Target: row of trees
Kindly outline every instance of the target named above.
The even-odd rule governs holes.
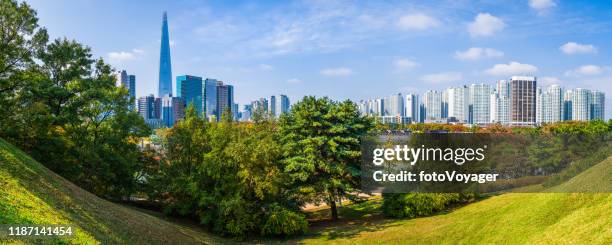
[[[127,109],[131,102],[126,89],[116,87],[112,68],[101,59],[93,59],[90,48],[74,41],[63,38],[50,41],[46,30],[37,24],[36,12],[24,2],[20,3],[12,0],[1,0],[0,5],[0,106],[0,137],[4,138],[28,152],[36,159],[57,173],[98,195],[110,198],[120,198],[128,195],[135,190],[136,182],[133,176],[139,167],[140,152],[137,146],[138,138],[149,134],[150,130],[138,114]]]
[[[163,140],[165,154],[161,157],[151,159],[146,175],[147,194],[154,201],[162,203],[166,212],[198,218],[202,224],[208,226],[217,233],[238,236],[252,234],[273,235],[289,235],[303,232],[308,226],[300,207],[307,203],[327,203],[332,209],[332,218],[338,219],[336,204],[341,198],[354,198],[359,191],[360,155],[359,139],[373,127],[372,121],[359,115],[356,105],[350,101],[336,102],[325,98],[306,97],[292,108],[291,112],[274,121],[258,115],[253,123],[239,123],[231,121],[231,113],[225,113],[220,122],[211,123],[196,114],[192,106],[188,107],[185,119],[169,130]]]

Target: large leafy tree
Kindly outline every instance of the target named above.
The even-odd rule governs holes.
[[[40,78],[36,68],[35,60],[37,52],[46,45],[48,38],[46,30],[38,26],[36,12],[24,2],[20,3],[10,0],[0,0],[0,7],[0,116],[0,136],[13,138],[21,143],[27,138],[32,136],[37,130],[26,125],[34,125],[39,118],[27,115],[35,115],[45,109],[32,101],[31,85]]]
[[[309,202],[325,202],[330,206],[333,220],[338,218],[337,203],[343,198],[355,199],[359,191],[360,157],[360,137],[366,134],[373,126],[371,119],[360,116],[356,105],[349,101],[335,102],[325,97],[319,99],[309,96],[292,106],[291,112],[281,117],[280,122],[280,135],[284,150],[284,171],[288,177],[288,187],[296,199],[303,204]]]
[[[138,114],[127,109],[131,102],[126,89],[116,87],[112,69],[102,59],[94,60],[89,48],[77,42],[63,38],[49,43],[46,31],[38,26],[35,12],[27,4],[9,0],[0,0],[0,115],[0,136],[12,142],[30,153],[35,158],[64,177],[101,196],[116,198],[128,195],[135,189],[135,173],[139,172],[140,151],[137,146],[137,138],[148,134],[149,129]]]
[[[297,212],[298,207],[285,202],[281,189],[281,167],[279,163],[281,148],[275,138],[275,125],[266,119],[252,124],[232,122],[230,113],[225,113],[220,122],[209,123],[206,119],[197,116],[192,106],[188,106],[186,117],[169,130],[164,148],[166,158],[148,183],[154,186],[149,196],[164,205],[165,211],[182,215],[197,217],[201,223],[218,233],[236,236],[244,236],[254,233],[269,235],[285,235],[303,232],[307,225],[305,218]]]

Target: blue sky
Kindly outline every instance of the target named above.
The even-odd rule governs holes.
[[[105,1],[29,0],[30,4],[38,11],[40,24],[46,27],[53,38],[66,36],[90,46],[95,56],[102,57],[118,69],[124,69],[137,76],[137,97],[157,91],[162,12],[167,10],[169,19],[173,76],[187,74],[218,79],[235,86],[236,101],[242,105],[258,98],[280,93],[287,94],[293,102],[305,95],[329,96],[334,99],[365,99],[386,96],[393,93],[421,93],[427,90],[473,83],[490,83],[516,75],[533,75],[538,77],[540,86],[555,83],[568,88],[582,87],[607,92],[606,117],[612,117],[612,6],[609,1],[519,0],[515,1],[323,1]]]

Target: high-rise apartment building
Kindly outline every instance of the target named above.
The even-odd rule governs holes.
[[[578,88],[573,91],[572,102],[572,120],[581,121],[587,121],[591,119],[591,114],[590,116],[591,108],[591,91],[586,89]]]
[[[422,115],[424,118],[424,120],[440,120],[442,117],[442,93],[434,90],[430,90],[425,93],[423,97],[424,111]]]
[[[539,87],[537,87],[536,90],[536,124],[541,124],[542,120],[542,89]]]
[[[408,118],[412,122],[420,122],[419,109],[420,105],[419,96],[416,94],[407,94],[405,97],[405,101],[404,105],[405,111],[404,116]]]
[[[501,80],[496,83],[494,92],[491,95],[491,105],[490,112],[491,122],[494,123],[508,124],[510,121],[510,83],[506,80]]]
[[[404,99],[401,93],[397,93],[399,94],[394,94],[389,97],[388,101],[388,105],[387,116],[402,117],[404,116]]]
[[[534,125],[536,121],[536,77],[522,76],[512,76],[510,82],[510,125]]]
[[[204,105],[204,98],[203,100],[204,91],[203,82],[201,77],[194,76],[188,75],[184,75],[176,77],[176,90],[177,96],[182,98],[185,102],[186,106],[192,105],[194,108],[198,116],[202,116]]]
[[[605,95],[603,92],[599,91],[592,91],[591,98],[591,113],[590,111],[591,120],[595,120],[597,119],[604,120],[605,118]]]
[[[491,86],[484,84],[472,84],[468,87],[469,91],[469,107],[470,111],[469,115],[469,123],[476,124],[486,124],[490,123],[490,102]]]
[[[161,42],[160,53],[159,74],[158,93],[158,97],[162,98],[168,95],[172,95],[172,77],[171,64],[170,47],[168,26],[167,15],[166,11],[163,14],[162,29]]]
[[[447,118],[452,119],[457,122],[464,123],[468,121],[469,105],[468,100],[469,90],[465,85],[460,87],[451,87],[446,90],[447,96]]]
[[[551,123],[556,122],[563,121],[564,114],[563,110],[564,106],[564,92],[562,88],[558,85],[551,85],[542,92],[541,99],[541,123]]]
[[[572,103],[573,91],[571,90],[566,90],[563,97],[564,102],[563,107],[563,120],[567,121],[568,120],[572,120]]]

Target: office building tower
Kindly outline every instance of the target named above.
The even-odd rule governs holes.
[[[251,119],[253,108],[253,104],[247,104],[249,105],[244,105],[241,114],[240,121],[250,121]]]
[[[216,112],[217,112],[216,116],[217,120],[220,120],[222,116],[228,109],[231,114],[231,108],[234,103],[233,92],[233,87],[234,86],[225,84],[221,81],[218,81],[216,90],[217,94],[217,107]]]
[[[138,100],[138,112],[145,120],[145,121],[149,119],[157,119],[157,114],[155,111],[155,99],[154,95],[150,94],[152,95],[140,97]]]
[[[604,120],[605,118],[605,95],[603,92],[599,91],[592,91],[591,98],[591,113],[590,111],[591,120]]]
[[[274,117],[276,113],[276,96],[272,95],[274,96],[270,96],[270,100],[269,98],[267,107],[268,108],[267,112],[270,116]]]
[[[268,99],[264,98],[259,98],[261,99],[252,102],[251,105],[251,118],[256,114],[258,114],[260,116],[265,116],[268,112]]]
[[[591,116],[590,114],[591,110],[591,91],[586,89],[578,88],[573,91],[572,102],[572,120],[581,121],[586,121],[590,120]]]
[[[171,66],[170,45],[168,27],[167,14],[165,11],[163,14],[162,29],[161,42],[160,53],[159,74],[158,93],[158,97],[162,98],[167,96],[171,97],[172,93],[172,75]]]
[[[161,99],[162,103],[162,107],[161,109],[162,113],[161,118],[162,122],[165,127],[173,127],[175,123],[179,120],[183,119],[185,115],[185,103],[183,99],[178,97],[171,97],[168,95]]]
[[[203,110],[206,117],[210,120],[218,120],[218,113],[217,108],[218,110],[217,101],[218,101],[217,94],[217,85],[218,81],[215,79],[206,78],[204,82],[204,106]]]
[[[181,98],[185,101],[186,106],[192,105],[194,108],[198,116],[202,116],[204,105],[204,101],[203,97],[204,93],[204,88],[202,78],[200,77],[188,75],[184,75],[176,77],[176,88],[177,96]]]
[[[469,115],[469,123],[474,124],[488,124],[490,121],[490,102],[491,86],[484,84],[472,84],[468,87],[469,91],[468,94],[469,100],[468,100],[470,112]]]
[[[410,122],[420,122],[419,113],[420,102],[419,101],[419,96],[416,94],[407,94],[405,97],[405,101],[404,105],[405,111],[404,116],[409,118]]]
[[[424,118],[424,120],[437,120],[441,119],[442,115],[442,93],[438,91],[430,90],[424,94],[423,99],[424,108],[424,112],[422,115]]]
[[[457,122],[464,123],[468,121],[468,112],[469,107],[468,98],[469,90],[465,85],[460,87],[451,87],[446,90],[447,96],[447,117]]]
[[[542,92],[541,99],[541,123],[552,123],[562,121],[564,116],[563,110],[564,106],[564,93],[562,88],[558,85],[551,85]]]
[[[510,125],[534,125],[536,120],[536,77],[522,76],[512,76],[510,82]]]
[[[280,94],[281,95],[277,95],[275,99],[275,114],[274,114],[277,118],[284,113],[288,113],[290,108],[290,103],[289,99],[286,95]]]
[[[136,76],[134,75],[128,75],[126,71],[124,70],[123,70],[117,74],[116,79],[116,86],[119,87],[123,87],[127,89],[128,91],[128,97],[130,100],[130,105],[127,107],[131,110],[135,109],[134,108],[134,103],[136,99]]]
[[[237,103],[233,103],[235,104],[232,104],[232,108],[231,109],[232,113],[232,117],[234,121],[238,121],[240,119],[240,115],[239,106]]]

